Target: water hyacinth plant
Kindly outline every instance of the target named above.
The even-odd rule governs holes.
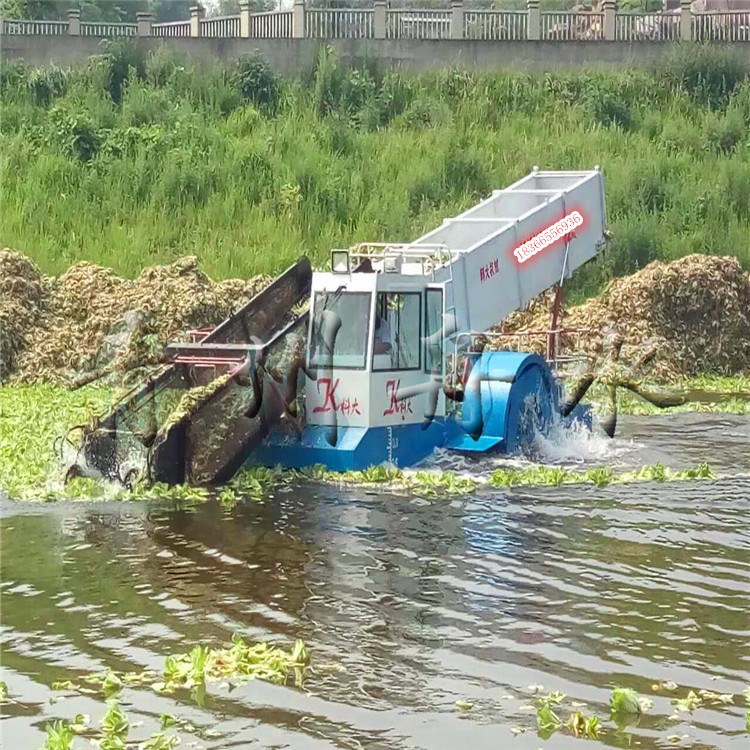
[[[64,681],[53,683],[53,689],[81,692],[100,692],[109,697],[116,695],[123,687],[143,685],[150,687],[155,691],[169,693],[181,688],[188,689],[207,683],[230,679],[240,682],[258,679],[284,685],[293,677],[294,685],[301,686],[310,663],[310,654],[303,641],[297,640],[290,651],[261,642],[248,645],[240,635],[234,634],[230,647],[224,648],[196,645],[190,652],[167,656],[162,673],[149,670],[138,672],[117,672],[110,670],[83,676],[78,682]]]
[[[613,718],[621,718],[629,716],[637,716],[647,711],[653,707],[653,701],[648,698],[639,695],[635,690],[627,688],[614,688],[610,697],[610,705]]]

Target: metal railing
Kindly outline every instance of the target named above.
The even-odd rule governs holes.
[[[292,38],[292,27],[293,11],[283,11],[281,12],[272,12],[252,14],[250,18],[250,36],[256,38]]]
[[[80,25],[81,35],[86,36],[111,37],[125,37],[137,35],[137,24],[123,23],[113,23],[97,22],[93,23],[83,22]]]
[[[544,12],[540,14],[541,20],[541,39],[546,40],[560,40],[564,41],[583,40],[600,40],[604,38],[604,32],[603,13],[589,12]]]
[[[44,21],[13,19],[3,19],[3,33],[11,35],[64,35],[68,33],[68,21]]]
[[[488,40],[526,40],[528,35],[527,26],[528,13],[524,11],[495,11],[471,10],[465,12],[464,21],[464,35],[465,39]]]
[[[218,37],[222,38],[229,37],[240,37],[240,15],[232,16],[214,17],[200,21],[200,26],[201,36],[210,37]]]
[[[309,38],[326,39],[342,38],[361,39],[374,37],[374,10],[318,9],[308,9],[305,14],[305,36]]]
[[[402,39],[423,40],[446,39],[451,38],[451,11],[433,10],[401,9],[397,10],[388,10],[386,18],[386,39]]]
[[[191,37],[191,25],[190,21],[180,21],[178,22],[172,22],[156,24],[152,24],[152,35],[159,37]]]
[[[617,13],[615,27],[615,40],[620,41],[642,41],[646,40],[659,41],[673,41],[680,38],[680,15],[676,13]]]
[[[710,42],[727,42],[750,41],[750,10],[748,11],[722,12],[707,12],[694,15],[692,21],[692,34],[695,41]]]

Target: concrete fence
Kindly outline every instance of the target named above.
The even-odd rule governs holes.
[[[153,14],[137,13],[136,23],[91,23],[82,19],[79,10],[69,10],[67,21],[39,21],[20,19],[1,19],[0,34],[41,36],[48,35],[90,36],[103,38],[122,37],[179,37],[285,39],[470,40],[491,41],[617,41],[621,42],[690,40],[706,42],[750,42],[750,10],[727,12],[692,12],[689,0],[683,0],[677,10],[652,13],[619,13],[614,0],[603,0],[600,12],[545,12],[540,10],[540,0],[527,0],[527,11],[468,10],[460,0],[454,0],[449,9],[391,9],[384,0],[375,0],[372,9],[329,9],[307,8],[302,0],[296,0],[291,11],[252,13],[249,2],[242,0],[239,15],[206,18],[204,8],[197,4],[190,9],[190,20],[170,23],[156,23]]]

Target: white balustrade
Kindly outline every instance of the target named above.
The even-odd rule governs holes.
[[[251,37],[258,38],[292,38],[292,25],[293,11],[284,11],[282,12],[272,12],[252,14],[250,20]]]
[[[499,11],[467,10],[464,16],[465,22],[464,35],[465,39],[486,40],[525,40],[527,36],[527,22],[528,14],[524,11]]]
[[[326,9],[307,9],[305,15],[305,34],[307,38],[329,39],[342,38],[359,39],[375,37],[373,25],[374,12],[370,10]]]
[[[154,24],[152,26],[152,35],[159,37],[190,37],[191,33],[191,26],[189,21],[181,21],[177,22],[173,22]]]
[[[228,16],[208,18],[200,21],[201,27],[201,36],[208,37],[217,37],[221,38],[240,37],[240,15],[235,16]]]

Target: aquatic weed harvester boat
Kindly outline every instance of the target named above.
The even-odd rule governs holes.
[[[455,451],[512,453],[526,448],[558,419],[591,421],[586,408],[563,406],[561,387],[548,362],[539,354],[486,350],[484,333],[546,290],[558,286],[604,248],[606,230],[603,178],[600,171],[541,171],[537,170],[412,242],[400,244],[365,244],[331,253],[331,271],[314,273],[304,257],[214,330],[196,332],[194,342],[169,345],[169,365],[128,394],[105,416],[85,430],[82,444],[69,476],[94,474],[128,483],[144,469],[152,481],[210,484],[225,482],[246,463],[299,468],[319,464],[333,470],[356,470],[387,462],[403,467],[415,464],[440,447]],[[553,320],[548,357],[554,357],[555,324]]]

